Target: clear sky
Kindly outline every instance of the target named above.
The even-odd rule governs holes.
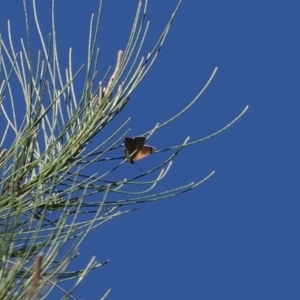
[[[203,137],[223,127],[249,104],[250,108],[241,120],[221,135],[185,150],[177,157],[166,179],[160,183],[158,190],[167,189],[202,179],[213,170],[217,172],[210,180],[193,191],[169,200],[139,206],[139,210],[109,222],[92,233],[80,250],[82,263],[87,263],[94,254],[99,261],[110,260],[108,265],[91,273],[74,295],[77,299],[99,299],[108,288],[113,288],[108,300],[124,299],[137,300],[163,299],[216,300],[300,299],[300,162],[299,158],[300,134],[300,1],[263,0],[259,1],[219,0],[212,1],[184,0],[166,42],[152,70],[134,93],[127,108],[117,117],[121,122],[132,116],[130,125],[132,136],[141,134],[179,111],[196,95],[206,82],[215,67],[220,69],[209,88],[192,109],[175,122],[151,137],[148,143],[160,149],[181,143],[187,135],[193,140]],[[73,47],[75,65],[79,66],[86,61],[86,44],[90,14],[97,11],[98,0],[74,1],[59,0],[57,4],[57,32],[60,42],[62,63],[66,63],[68,48]],[[100,39],[98,44],[102,52],[99,72],[103,75],[108,65],[114,65],[116,53],[120,49],[124,49],[138,1],[104,0]],[[147,54],[178,2],[149,0],[149,12],[146,18],[151,21],[148,39],[142,54]],[[0,13],[0,32],[6,32],[6,20],[10,18],[16,40],[25,37],[22,1],[2,1]],[[44,23],[48,26],[50,1],[42,0],[38,7]],[[164,159],[156,154],[138,163],[143,170],[151,167]],[[129,164],[124,167],[124,173],[138,174],[140,170]]]

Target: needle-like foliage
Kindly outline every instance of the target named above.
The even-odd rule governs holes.
[[[71,271],[69,266],[78,255],[79,246],[90,231],[106,222],[134,210],[134,204],[161,200],[175,196],[195,188],[212,176],[212,172],[197,182],[160,192],[155,191],[156,184],[163,179],[170,169],[173,160],[184,147],[198,143],[222,132],[238,120],[248,108],[223,128],[207,137],[191,142],[187,139],[178,145],[155,152],[171,151],[170,157],[159,165],[135,177],[120,180],[117,172],[126,161],[125,157],[120,155],[124,138],[128,133],[128,120],[99,144],[92,143],[93,139],[121,112],[128,102],[132,93],[152,66],[165,40],[181,2],[177,6],[157,42],[146,57],[140,57],[148,28],[145,18],[147,3],[139,2],[126,48],[116,53],[115,69],[109,69],[99,83],[98,76],[99,62],[98,35],[102,6],[101,0],[97,16],[91,18],[86,64],[74,71],[72,61],[72,49],[69,50],[68,68],[63,72],[60,65],[55,25],[54,0],[52,2],[52,34],[45,39],[39,20],[36,1],[32,0],[33,20],[29,17],[27,2],[23,0],[27,34],[26,42],[21,39],[21,49],[17,50],[10,27],[8,22],[8,41],[0,40],[0,125],[1,130],[0,153],[0,299],[46,299],[53,289],[62,291],[62,299],[75,299],[72,292],[89,272],[106,264],[93,258],[85,269]],[[181,111],[170,119],[158,124],[144,135],[148,138],[161,128],[168,125],[192,106],[206,89],[216,73],[216,68],[206,84],[196,97]],[[98,174],[89,174],[90,166],[108,161],[112,167],[106,170],[99,168]],[[40,43],[39,52],[35,56],[32,44],[32,29],[37,30]],[[73,285],[67,292],[61,286],[61,282],[72,279]],[[84,74],[84,81],[76,81],[79,74]]]

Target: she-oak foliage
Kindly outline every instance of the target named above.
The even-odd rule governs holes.
[[[99,145],[92,142],[96,135],[108,125],[123,110],[135,89],[154,62],[165,40],[181,2],[179,2],[160,37],[146,57],[141,57],[141,51],[149,25],[145,20],[147,1],[139,3],[126,48],[118,53],[114,70],[108,70],[100,82],[98,78],[98,67],[99,52],[97,39],[102,9],[102,1],[100,1],[97,17],[91,17],[87,57],[87,62],[77,70],[72,69],[72,49],[69,50],[69,64],[67,70],[62,70],[60,65],[54,16],[55,0],[52,0],[52,34],[45,39],[41,29],[35,0],[32,1],[33,18],[29,17],[28,7],[25,0],[23,0],[27,34],[27,42],[21,40],[21,49],[17,50],[8,21],[8,41],[0,40],[0,125],[1,130],[0,151],[0,239],[0,299],[46,299],[54,289],[61,291],[62,299],[75,299],[73,293],[76,287],[91,270],[101,267],[108,262],[99,262],[93,257],[85,269],[70,271],[69,264],[78,257],[79,246],[90,231],[106,222],[136,209],[135,204],[156,201],[172,197],[195,188],[212,176],[212,172],[198,182],[160,192],[155,192],[156,184],[163,179],[170,169],[173,160],[185,147],[199,143],[224,131],[239,119],[247,111],[248,105],[235,119],[218,131],[198,140],[190,142],[188,138],[181,144],[160,150],[155,150],[155,154],[170,150],[171,156],[161,164],[134,177],[121,180],[112,180],[128,158],[122,156],[122,141],[129,135],[128,120]],[[158,130],[179,117],[196,102],[211,82],[217,70],[215,69],[205,85],[195,98],[181,111],[170,119],[158,124],[148,132],[143,134],[147,139]],[[89,174],[88,169],[91,165],[109,160],[112,166],[109,170],[98,174]],[[33,55],[31,36],[33,28],[39,33],[40,49],[37,55]],[[62,287],[61,282],[72,279],[72,288],[66,292]],[[84,83],[78,86],[76,79],[80,73],[85,73]],[[138,183],[139,193],[134,189]],[[101,299],[108,295],[109,291]]]

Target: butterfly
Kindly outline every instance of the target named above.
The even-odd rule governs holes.
[[[144,145],[146,138],[142,136],[137,136],[139,137],[130,138],[132,137],[126,137],[124,141],[125,146],[124,148],[124,152],[126,157],[128,161],[132,164],[136,161],[141,159],[151,154],[152,154],[155,149],[154,147],[148,145]]]

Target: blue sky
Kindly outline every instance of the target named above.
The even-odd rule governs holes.
[[[299,1],[211,1],[185,0],[182,5],[166,42],[152,70],[131,97],[130,103],[118,118],[120,122],[132,117],[129,127],[133,136],[139,135],[178,112],[196,95],[206,82],[215,67],[220,69],[209,88],[191,110],[169,126],[151,137],[148,143],[160,149],[181,143],[187,135],[193,140],[206,136],[230,122],[246,105],[250,105],[248,112],[239,122],[220,135],[183,151],[176,159],[169,174],[159,187],[160,191],[199,180],[215,169],[216,173],[210,180],[193,191],[169,200],[139,206],[139,210],[104,225],[92,233],[80,250],[82,263],[87,263],[94,254],[101,262],[109,258],[110,264],[90,274],[74,295],[78,299],[99,299],[108,288],[112,288],[109,299],[201,299],[206,300],[231,299],[300,299],[300,242],[299,238],[300,220],[299,184],[300,108],[300,68]],[[63,63],[69,47],[73,47],[75,64],[79,66],[86,61],[86,44],[90,14],[96,12],[98,1],[71,1],[62,0],[57,3],[57,26]],[[99,46],[102,52],[99,73],[104,74],[107,66],[114,63],[117,51],[125,47],[138,1],[111,0],[104,3]],[[177,3],[176,1],[150,1],[147,18],[151,21],[149,34],[143,54],[147,53],[160,34]],[[4,1],[0,13],[0,32],[6,32],[6,20],[10,18],[16,39],[24,37],[24,23],[21,2]],[[138,163],[142,169],[150,168],[162,160],[159,155],[154,155]],[[40,14],[45,15],[44,24],[48,26],[50,1],[43,1],[39,6]],[[124,173],[136,174],[140,171],[129,163],[124,169]]]

